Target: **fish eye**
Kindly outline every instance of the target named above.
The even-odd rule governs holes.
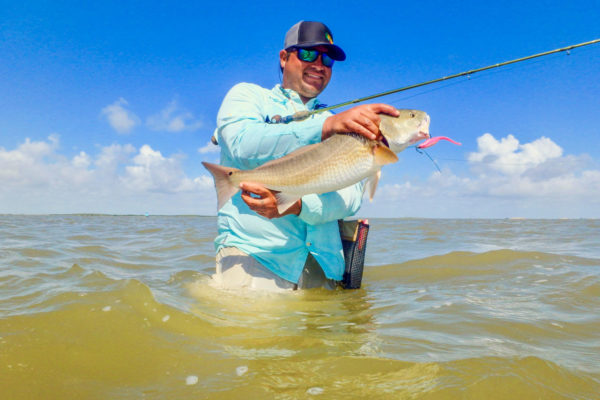
[[[410,115],[411,118],[414,118],[415,117],[415,113],[413,112],[411,112]]]

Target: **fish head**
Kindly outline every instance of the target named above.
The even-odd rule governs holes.
[[[424,111],[414,110],[400,109],[398,118],[384,114],[380,114],[380,123],[379,127],[381,132],[385,138],[390,148],[394,153],[398,153],[402,151],[407,147],[421,140],[429,138],[429,128],[430,118]]]

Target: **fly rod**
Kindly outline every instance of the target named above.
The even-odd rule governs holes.
[[[475,73],[500,67],[552,54],[566,51],[600,42],[600,39],[596,39],[591,41],[581,43],[524,57],[500,63],[455,74],[436,79],[391,90],[345,102],[335,105],[308,112],[306,117],[318,113],[331,110],[345,106],[358,103],[376,98],[385,96],[408,90],[459,77],[471,75]]]
[[[488,70],[545,56],[566,51],[567,53],[573,49],[598,43],[600,42],[600,38],[590,41],[572,45],[540,53],[495,64],[431,80],[375,94],[349,101],[311,111],[304,110],[284,117],[279,116],[275,116],[269,120],[269,123],[289,123],[293,121],[301,121],[313,115],[323,112],[381,97],[424,86],[464,76],[468,76],[483,71]],[[218,143],[214,135],[211,140],[214,144]]]

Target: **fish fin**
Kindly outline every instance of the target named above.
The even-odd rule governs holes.
[[[396,154],[386,146],[380,143],[373,145],[372,151],[375,159],[375,163],[379,165],[384,165],[393,163],[399,160]]]
[[[217,193],[218,207],[219,211],[223,206],[232,196],[236,194],[239,189],[239,187],[233,184],[230,179],[230,175],[234,172],[239,171],[238,169],[205,162],[201,162],[204,166],[213,176]]]
[[[365,184],[365,191],[369,193],[369,201],[372,201],[381,175],[381,170],[380,168],[377,172],[368,178]]]
[[[278,204],[277,207],[280,214],[281,214],[288,209],[296,202],[300,199],[300,197],[280,192],[276,192],[275,195]]]

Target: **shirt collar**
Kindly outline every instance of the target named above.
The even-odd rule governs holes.
[[[320,103],[318,98],[313,98],[309,100],[306,104],[303,103],[300,97],[296,91],[289,89],[283,88],[279,83],[271,90],[278,96],[282,96],[294,102],[304,106],[309,110],[313,110],[317,108]]]

